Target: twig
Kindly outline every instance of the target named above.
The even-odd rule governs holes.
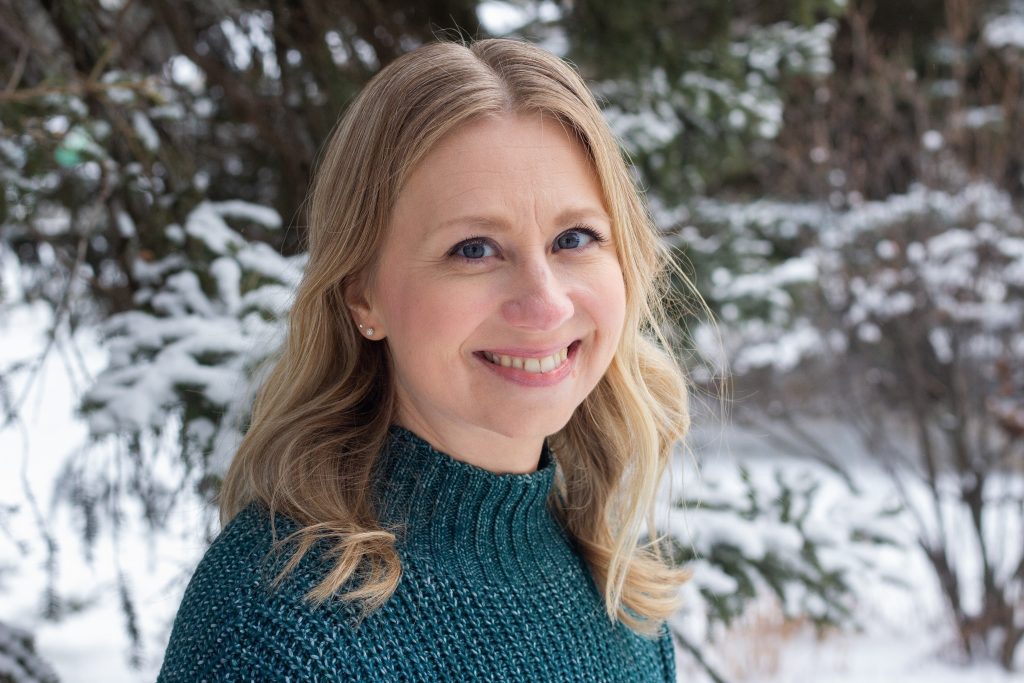
[[[62,293],[61,299],[55,308],[53,324],[47,334],[47,341],[42,351],[35,361],[21,396],[11,407],[0,429],[6,428],[16,417],[20,406],[24,403],[40,371],[56,340],[57,331],[62,323],[65,315],[69,310],[69,305],[71,293],[78,270],[85,259],[87,244],[87,236],[83,233],[79,238],[76,253],[76,257],[69,270],[67,283]]]
[[[28,45],[22,45],[15,65],[7,85],[4,90],[4,93],[9,93],[14,91],[20,81],[27,63],[27,59],[30,51]]]
[[[19,419],[18,424],[22,432],[22,458],[20,469],[20,479],[24,495],[31,511],[35,523],[40,535],[43,540],[46,551],[47,585],[46,591],[49,596],[46,608],[48,616],[56,616],[50,613],[54,607],[52,598],[57,594],[56,583],[57,559],[58,545],[47,524],[31,487],[28,475],[29,451],[29,438],[28,431],[23,421]]]
[[[792,448],[799,451],[802,445],[808,448],[804,453],[827,468],[841,478],[851,492],[859,493],[860,489],[846,470],[840,465],[832,452],[819,440],[812,435],[803,427],[797,423],[792,412],[787,409],[778,417],[790,427],[790,432],[785,434],[774,429],[770,420],[762,419],[756,411],[748,411],[747,419],[763,429],[765,438],[779,446]],[[798,438],[792,438],[794,433]]]
[[[121,81],[111,82],[77,81],[61,86],[39,86],[18,90],[0,92],[0,103],[28,101],[52,95],[82,95],[100,93],[116,89],[121,89],[137,91],[153,95],[152,83],[148,80],[142,81]]]
[[[93,66],[87,78],[88,82],[98,82],[99,78],[102,74],[105,68],[119,48],[119,42],[115,40],[108,44],[103,53]]]
[[[671,629],[674,639],[686,650],[691,654],[704,669],[715,683],[728,683],[728,681],[724,678],[708,663],[699,649],[675,629]]]

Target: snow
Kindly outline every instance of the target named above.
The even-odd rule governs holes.
[[[205,206],[225,218],[235,218],[247,220],[269,229],[277,229],[281,227],[282,223],[280,216],[275,210],[264,206],[238,200],[230,200],[217,202],[207,202]]]
[[[0,138],[0,152],[6,157],[10,164],[17,169],[21,169],[25,165],[27,158],[24,148],[15,143],[6,136]]]
[[[0,623],[0,679],[10,683],[23,683],[48,682],[56,680],[56,676],[51,667],[39,658],[33,649],[31,634],[21,629],[8,627]]]
[[[203,291],[198,277],[194,272],[186,270],[170,275],[166,280],[166,290],[156,294],[150,302],[154,310],[175,318],[183,318],[191,311],[204,316],[210,316],[215,311]]]
[[[223,254],[228,253],[230,247],[238,248],[245,244],[244,239],[238,234],[230,229],[219,213],[215,211],[209,202],[203,202],[194,209],[186,222],[185,229],[187,234],[204,242],[210,250],[217,254]]]
[[[88,420],[95,434],[102,434],[135,428],[160,427],[166,420],[167,406],[175,404],[177,386],[195,386],[206,399],[225,407],[236,394],[242,366],[251,345],[240,330],[240,325],[225,319],[207,319],[173,310],[178,317],[158,318],[130,310],[103,327],[113,364],[96,381],[89,391],[88,399],[103,404],[103,409],[91,412]],[[235,362],[213,366],[203,364],[196,358],[206,353],[238,355]],[[155,354],[148,363],[133,362],[134,350],[149,347]],[[178,276],[192,274],[186,271]]]
[[[197,65],[184,55],[175,55],[168,62],[165,69],[171,80],[176,84],[186,89],[194,95],[202,93],[206,87],[206,79],[205,74]]]
[[[738,36],[730,45],[730,54],[741,63],[725,71],[736,75],[723,78],[708,75],[706,65],[695,54],[693,68],[682,73],[677,83],[670,83],[664,69],[654,68],[640,80],[592,83],[596,96],[610,103],[602,109],[612,129],[631,154],[654,153],[686,134],[686,127],[693,129],[693,134],[709,138],[723,136],[771,139],[777,136],[782,127],[783,102],[776,85],[783,72],[819,77],[832,72],[831,44],[836,28],[835,22],[826,21],[810,27],[798,27],[785,22],[751,29],[748,35]],[[687,111],[685,125],[677,111]]]
[[[768,87],[739,89],[733,82],[711,77],[699,71],[691,71],[682,75],[681,82],[682,87],[690,93],[690,104],[696,114],[705,117],[712,115],[711,102],[717,100],[719,104],[714,108],[744,113],[750,120],[759,124],[755,129],[761,138],[774,138],[781,128],[783,105],[777,93]]]
[[[185,219],[186,228],[178,236],[205,246],[216,255],[205,269],[212,280],[200,278],[201,267],[188,261],[189,248],[151,263],[138,258],[132,267],[135,277],[145,286],[136,292],[135,303],[140,308],[112,316],[96,329],[103,336],[110,363],[91,384],[84,398],[85,419],[95,436],[113,435],[127,430],[159,429],[171,415],[180,415],[183,400],[222,411],[225,417],[216,427],[184,425],[196,448],[211,453],[210,462],[223,469],[241,438],[241,424],[250,390],[256,388],[246,372],[280,345],[284,326],[278,322],[287,312],[305,262],[305,254],[287,259],[262,242],[250,242],[227,223],[229,219],[276,229],[281,221],[273,210],[242,202],[203,202]]]
[[[899,548],[858,549],[843,539],[851,519],[871,531],[907,541],[909,524],[905,516],[877,517],[878,510],[891,508],[895,495],[885,474],[842,439],[842,425],[819,426],[841,448],[864,495],[855,499],[827,469],[772,448],[759,432],[734,427],[721,434],[695,431],[691,441],[701,469],[681,454],[673,467],[676,490],[697,502],[680,513],[664,509],[677,534],[689,534],[695,547],[708,549],[713,541],[729,540],[756,555],[771,552],[793,558],[802,544],[791,528],[769,520],[750,521],[715,514],[713,507],[746,501],[770,507],[783,489],[804,490],[816,481],[824,482],[812,505],[795,501],[792,515],[803,520],[805,534],[830,548],[820,555],[825,566],[852,574],[858,599],[854,607],[861,630],[827,632],[820,641],[807,621],[786,621],[785,612],[828,609],[795,590],[784,604],[770,598],[759,601],[728,629],[710,628],[702,616],[703,591],[723,595],[736,591],[737,581],[706,560],[693,562],[694,578],[683,590],[688,604],[674,619],[675,626],[700,642],[710,638],[709,658],[736,682],[793,683],[804,681],[946,683],[1010,683],[1015,677],[985,665],[964,666],[948,656],[954,642],[934,580],[920,551],[911,543]],[[80,538],[80,519],[62,506],[44,519],[49,531],[60,540],[58,594],[89,605],[53,621],[40,618],[39,602],[46,584],[45,557],[21,481],[23,474],[43,510],[51,510],[54,481],[67,460],[84,457],[79,446],[86,437],[85,423],[73,413],[81,377],[70,377],[58,354],[50,355],[24,407],[25,428],[0,431],[0,452],[19,455],[0,460],[0,506],[19,505],[18,511],[4,520],[11,536],[0,535],[0,564],[14,567],[3,578],[0,621],[35,634],[37,651],[66,683],[101,680],[115,683],[154,680],[187,578],[202,554],[209,516],[196,502],[184,502],[157,533],[139,521],[140,511],[126,508],[119,539],[120,554],[107,534],[100,534],[88,562]],[[172,366],[169,377],[198,371],[187,357],[205,349],[222,350],[238,333],[187,317],[164,323],[142,316],[122,320],[139,340],[151,339],[154,346],[174,337],[158,364]],[[4,341],[0,351],[0,366],[35,357],[50,319],[44,305],[6,307],[0,316]],[[97,374],[118,351],[117,343],[101,345],[99,331],[81,328],[74,337],[85,363],[80,373]],[[118,603],[118,576],[123,576],[136,600],[142,641],[136,650],[128,641]],[[168,480],[182,476],[166,444],[147,443],[144,456],[160,463]],[[1024,529],[1009,516],[995,539],[1007,546],[1006,558],[1012,557]],[[101,443],[89,455],[93,467],[108,468],[127,455]],[[696,683],[708,681],[687,653],[679,651],[679,680]],[[202,442],[213,437],[218,428],[207,420],[191,422],[189,432]],[[1007,477],[988,493],[995,498],[1020,490],[1024,482]],[[226,292],[238,273],[227,255],[217,265]],[[11,374],[11,394],[20,397],[27,376],[24,371]],[[13,260],[5,261],[4,282],[16,282]],[[751,499],[737,465],[742,465],[757,494]],[[922,490],[913,490],[916,506],[928,509]],[[284,300],[291,290],[279,284],[273,291]],[[155,398],[142,395],[135,402],[154,406]],[[258,318],[244,317],[241,325],[259,325]],[[11,539],[29,544],[25,556]],[[954,533],[965,534],[962,525],[951,524]],[[159,415],[142,415],[142,420],[159,421]],[[197,382],[212,379],[201,374],[190,377]],[[903,580],[904,587],[888,580],[890,575]],[[227,387],[232,378],[211,380]],[[968,576],[978,568],[965,566]]]
[[[793,610],[769,594],[759,599],[729,627],[707,625],[704,591],[727,594],[735,590],[735,580],[704,559],[690,563],[695,575],[683,589],[684,607],[672,620],[674,627],[694,642],[711,642],[704,656],[731,681],[755,681],[759,683],[802,683],[806,681],[873,683],[892,681],[919,683],[1012,683],[1020,678],[991,665],[958,661],[955,634],[945,614],[943,601],[924,555],[913,542],[913,524],[905,512],[879,516],[878,511],[895,511],[898,498],[888,474],[863,452],[851,447],[848,427],[823,420],[808,427],[816,434],[829,437],[840,449],[862,494],[853,498],[844,484],[820,464],[800,458],[767,442],[759,430],[732,427],[723,432],[699,425],[691,435],[699,466],[690,459],[678,459],[673,476],[674,487],[690,491],[706,509],[742,499],[745,486],[737,476],[740,463],[761,493],[762,504],[777,494],[778,470],[783,480],[795,485],[812,478],[822,484],[816,502],[809,510],[805,529],[834,548],[821,554],[830,569],[850,571],[857,597],[852,628],[818,633],[806,619],[786,619]],[[714,512],[691,509],[685,513],[689,520],[677,533],[746,544],[748,550],[759,549],[747,537],[761,533],[753,521],[744,533],[733,524],[707,524]],[[1007,544],[1006,558],[1017,557],[1024,542],[1024,521],[1009,501],[1001,512],[1003,524],[992,524],[990,543]],[[856,547],[840,539],[853,520],[865,533],[875,533],[899,542],[901,546]],[[707,683],[710,678],[680,648],[678,681]],[[1024,491],[1023,476],[1000,477],[990,494],[994,500]],[[949,507],[944,511],[958,540],[953,548],[969,543],[965,513]],[[922,485],[906,481],[917,512],[926,514],[930,503]],[[968,563],[960,566],[963,578],[977,577],[981,569]],[[776,547],[785,550],[792,541],[786,533]],[[964,605],[970,610],[979,597],[973,595]],[[997,572],[1009,571],[1008,561]]]
[[[238,310],[243,311],[254,309],[265,311],[276,317],[282,316],[290,309],[294,292],[293,288],[281,286],[266,285],[258,289],[246,293],[238,302]]]
[[[218,294],[229,310],[237,310],[240,299],[242,269],[237,260],[225,257],[219,257],[210,264],[209,271],[216,281]]]
[[[787,259],[767,272],[742,274],[729,282],[715,293],[716,297],[733,299],[754,294],[763,294],[770,291],[778,292],[787,285],[812,281],[816,279],[818,275],[817,265],[808,258],[801,256]],[[787,297],[781,301],[785,305],[791,302]]]
[[[234,256],[241,267],[269,278],[293,285],[297,284],[301,276],[301,268],[302,262],[289,261],[284,259],[266,243],[260,242],[250,242]]]
[[[340,34],[336,31],[326,31],[325,37],[325,41],[331,54],[332,60],[339,67],[346,65],[349,61],[347,52],[345,50],[343,40]]]
[[[160,143],[159,136],[146,115],[136,109],[132,114],[132,124],[138,137],[142,142],[146,150],[152,152],[159,149]]]
[[[116,221],[119,233],[122,237],[129,238],[136,234],[136,226],[130,215],[124,211],[118,211],[116,214]]]
[[[227,40],[231,48],[232,61],[235,67],[242,72],[248,69],[251,63],[251,51],[252,47],[244,34],[232,20],[226,18],[221,20],[219,26],[224,36]]]
[[[795,203],[770,200],[736,203],[700,199],[692,204],[692,224],[677,230],[674,240],[722,265],[713,269],[705,293],[718,306],[726,325],[724,357],[739,374],[763,367],[785,372],[845,343],[834,332],[872,344],[884,341],[885,322],[913,317],[929,327],[932,345],[941,359],[954,351],[948,341],[956,337],[963,358],[990,363],[1024,345],[1021,322],[1024,318],[1024,218],[1004,191],[979,181],[952,193],[915,184],[906,193],[837,209],[818,203]],[[723,366],[718,338],[697,332],[698,351],[717,367]],[[822,316],[815,317],[814,310],[841,321],[842,328],[820,331]],[[823,297],[829,307],[814,308]],[[798,255],[780,260],[779,252]]]
[[[990,18],[986,23],[982,31],[982,41],[994,48],[1010,48],[1024,51],[1024,3],[1020,0],[1015,0],[1010,5],[1007,13]]]
[[[516,3],[490,0],[477,5],[477,15],[482,28],[491,35],[498,36],[506,35],[521,29],[528,24],[535,21],[548,22],[556,21],[560,17],[561,12],[556,3],[547,0],[543,2],[523,6]]]
[[[943,147],[944,143],[944,139],[941,133],[935,130],[927,130],[922,136],[922,144],[924,148],[930,151],[937,151]]]
[[[281,225],[281,218],[273,209],[240,201],[211,202],[205,201],[197,205],[189,215],[184,229],[187,234],[204,242],[211,251],[217,254],[233,253],[247,245],[246,240],[228,225],[225,218],[235,218],[247,220],[269,229],[278,229]],[[265,243],[257,243],[268,249]]]
[[[969,108],[956,120],[958,124],[970,129],[979,129],[991,125],[1001,123],[1004,119],[1003,108],[998,105],[992,105],[990,106]]]
[[[832,73],[831,44],[837,29],[836,21],[828,20],[809,27],[797,26],[785,21],[768,26],[756,27],[746,41],[731,45],[733,54],[745,57],[750,67],[771,80],[777,80],[782,70],[819,75]]]
[[[935,649],[933,623],[908,624],[901,626],[884,626],[873,633],[855,634],[833,634],[822,641],[818,640],[812,630],[805,626],[788,633],[785,626],[769,623],[768,628],[775,625],[782,633],[764,633],[765,624],[750,634],[741,633],[739,642],[733,642],[733,650],[738,651],[739,667],[746,669],[746,676],[737,679],[762,683],[802,683],[806,681],[826,681],[830,683],[900,682],[910,683],[1013,683],[1017,678],[990,666],[959,667],[955,662],[943,661]]]
[[[605,108],[604,113],[611,127],[620,138],[628,140],[635,140],[644,145],[657,146],[669,143],[682,131],[682,125],[677,116],[663,116],[654,111],[634,112],[627,112],[616,106],[612,105]],[[633,142],[633,149],[637,149],[637,142]]]
[[[45,235],[54,236],[66,233],[70,227],[71,216],[70,211],[61,206],[49,205],[34,217],[33,225],[36,230]]]
[[[698,559],[693,561],[688,565],[693,572],[692,582],[695,587],[717,593],[730,593],[736,591],[738,587],[738,583],[735,578],[727,574],[716,566],[702,559]]]
[[[201,524],[205,514],[186,503],[170,520],[158,539],[138,522],[138,511],[126,510],[119,560],[108,538],[101,536],[88,562],[80,538],[80,520],[62,507],[44,517],[47,530],[60,540],[56,586],[69,608],[56,622],[40,618],[40,605],[46,583],[45,554],[22,487],[23,475],[43,511],[51,511],[52,485],[66,461],[75,457],[86,437],[85,424],[73,415],[76,386],[83,384],[80,372],[70,377],[58,354],[52,353],[44,365],[23,407],[24,429],[10,428],[0,432],[0,506],[18,505],[18,511],[3,520],[5,533],[0,534],[0,565],[13,567],[0,584],[0,621],[34,632],[37,653],[51,664],[64,683],[99,681],[122,683],[154,680],[168,632],[165,623],[177,606],[188,574],[202,552]],[[0,347],[0,368],[17,359],[32,360],[43,346],[43,335],[50,321],[50,312],[41,304],[5,309],[0,317],[4,342]],[[144,641],[140,668],[134,671],[126,661],[129,648],[115,590],[119,565],[128,578],[139,607]],[[74,339],[85,363],[82,372],[96,374],[107,362],[94,331],[81,329]],[[21,396],[25,386],[25,371],[10,376],[12,396]],[[86,608],[79,612],[69,607],[78,601]],[[21,543],[28,544],[26,555],[17,550]],[[8,276],[13,264],[7,263]]]
[[[710,554],[712,542],[726,544],[737,548],[745,557],[761,561],[770,551],[794,553],[799,552],[803,542],[801,536],[790,527],[759,520],[745,520],[741,517],[706,512],[699,509],[674,511],[671,518],[682,518],[673,529],[678,535],[688,538],[690,545],[702,554]]]
[[[736,372],[742,374],[758,368],[772,368],[781,372],[792,370],[807,358],[818,354],[823,348],[821,337],[816,328],[805,323],[774,335],[762,333],[767,326],[763,324],[754,324],[747,327],[746,331],[749,337],[733,359],[732,366]]]

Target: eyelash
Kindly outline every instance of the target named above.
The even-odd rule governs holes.
[[[462,256],[458,253],[462,248],[468,245],[488,241],[490,241],[489,238],[482,236],[474,236],[462,241],[457,244],[449,251],[448,256],[458,259],[464,262],[479,262],[484,260],[483,258],[473,259]],[[573,232],[580,232],[586,234],[593,239],[595,243],[600,244],[607,242],[607,238],[591,227],[584,225],[576,225],[559,234],[556,240],[566,233]]]

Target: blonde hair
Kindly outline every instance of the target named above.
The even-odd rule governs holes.
[[[470,121],[486,115],[537,113],[557,120],[581,143],[597,173],[610,214],[626,291],[626,321],[620,344],[604,377],[562,430],[548,439],[562,472],[552,491],[551,507],[574,539],[604,597],[609,619],[620,619],[639,633],[652,635],[678,607],[679,587],[689,576],[666,556],[662,537],[640,544],[644,521],[654,533],[654,500],[675,446],[689,430],[688,383],[665,338],[671,271],[696,293],[663,244],[633,182],[619,146],[582,78],[560,58],[526,42],[493,38],[469,44],[431,43],[403,56],[380,71],[351,104],[324,148],[311,189],[308,234],[309,261],[289,316],[287,337],[253,404],[251,424],[225,478],[219,499],[224,524],[254,500],[297,521],[302,528],[284,540],[295,542],[295,551],[276,580],[280,582],[316,542],[328,541],[334,566],[307,597],[318,604],[335,595],[349,579],[358,576],[362,582],[338,597],[361,603],[364,616],[386,602],[399,584],[401,568],[394,535],[376,519],[368,492],[373,465],[384,445],[396,410],[386,344],[366,341],[348,316],[343,294],[347,285],[371,270],[381,250],[392,208],[408,174],[441,138]]]

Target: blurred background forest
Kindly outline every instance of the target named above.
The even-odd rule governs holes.
[[[694,433],[664,500],[664,528],[694,571],[684,610],[673,622],[682,680],[880,680],[1009,680],[1024,667],[1024,0],[570,0],[315,2],[304,0],[0,0],[0,681],[152,680],[185,582],[218,526],[211,500],[244,428],[258,366],[280,340],[292,290],[302,273],[303,202],[319,148],[352,97],[383,65],[426,41],[508,35],[534,41],[573,62],[594,90],[623,145],[660,229],[712,307],[716,324],[680,311],[678,340],[696,384]],[[883,612],[900,599],[911,607],[886,626]],[[836,662],[822,654],[842,642]]]

